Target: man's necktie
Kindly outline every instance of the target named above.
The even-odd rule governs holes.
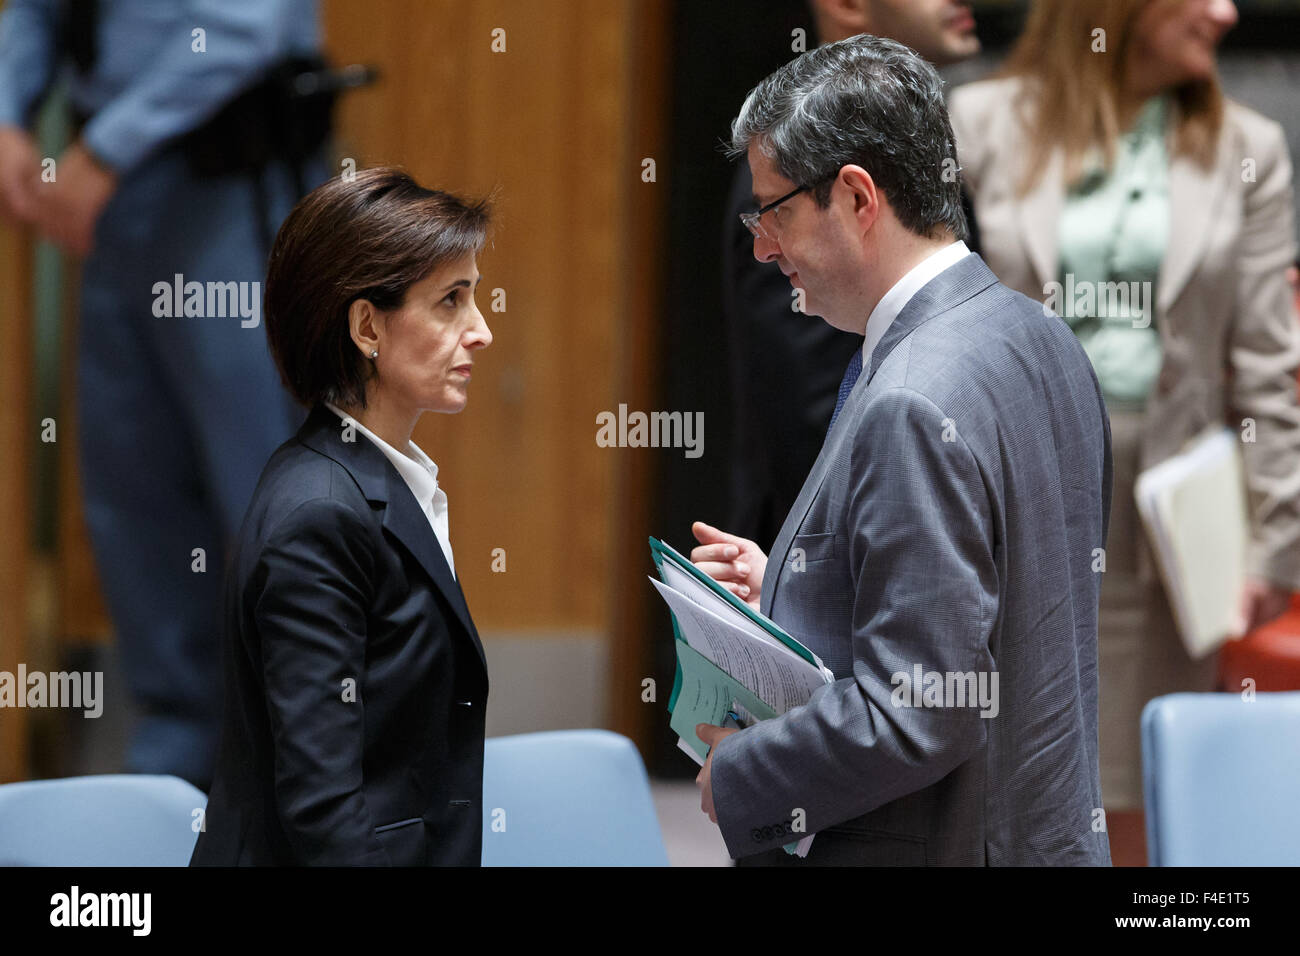
[[[833,427],[846,401],[861,373],[863,362],[862,350],[858,348],[853,354],[840,384],[834,409],[830,423],[830,429]]]

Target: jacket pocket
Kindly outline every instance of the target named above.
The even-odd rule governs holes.
[[[833,532],[811,534],[796,535],[791,542],[788,561],[795,568],[802,557],[803,564],[811,564],[835,559],[838,555],[838,536]]]
[[[427,843],[423,818],[417,817],[378,826],[373,830],[394,866],[426,866],[428,862],[427,857]]]
[[[423,818],[419,817],[415,817],[375,827],[374,832],[378,833],[385,832],[423,822]]]

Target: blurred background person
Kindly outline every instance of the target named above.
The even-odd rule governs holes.
[[[474,297],[479,280],[476,258],[487,238],[488,205],[422,187],[402,170],[380,166],[331,180],[308,195],[290,214],[276,239],[267,279],[267,336],[283,379],[310,414],[294,440],[277,450],[261,476],[236,546],[226,608],[226,715],[214,787],[191,863],[206,865],[479,865],[481,851],[484,736],[488,682],[484,653],[455,573],[446,493],[439,486],[439,468],[410,436],[424,411],[455,415],[465,408],[474,358],[493,338]]]
[[[1280,125],[1222,95],[1216,73],[1216,47],[1238,18],[1230,0],[1055,0],[1033,4],[1024,33],[998,76],[954,90],[950,109],[963,172],[980,224],[984,258],[1004,283],[1043,301],[1051,284],[1138,283],[1145,291],[1114,310],[1061,308],[1089,355],[1109,406],[1115,464],[1113,501],[1100,606],[1099,641],[1102,790],[1107,811],[1139,810],[1143,800],[1139,722],[1142,705],[1161,693],[1214,690],[1218,655],[1192,660],[1181,642],[1134,503],[1137,473],[1169,457],[1208,425],[1255,423],[1255,441],[1242,444],[1254,531],[1242,611],[1249,628],[1278,616],[1300,584],[1300,415],[1296,394],[1300,331],[1286,271],[1295,258],[1291,164]]]
[[[731,360],[733,415],[729,529],[768,550],[822,447],[844,370],[863,339],[801,314],[787,279],[772,262],[760,263],[753,256],[754,235],[738,221],[741,214],[754,211],[751,176],[746,162],[738,163],[727,204],[722,266],[724,318]],[[969,3],[964,0],[812,0],[809,4],[818,43],[829,43],[865,32],[903,42],[938,67],[973,56],[981,49]],[[764,227],[778,229],[782,212],[779,205],[763,214]],[[967,247],[978,252],[978,240],[968,211],[972,231]]]
[[[0,209],[11,221],[31,224],[82,263],[77,376],[79,454],[87,525],[127,684],[139,714],[124,761],[129,772],[179,775],[206,790],[212,770],[220,716],[219,597],[223,558],[266,459],[302,420],[277,378],[260,325],[260,289],[270,235],[301,192],[326,176],[320,158],[298,165],[254,155],[266,128],[243,121],[204,127],[289,54],[313,54],[320,46],[315,0],[205,0],[181,5],[138,0],[9,0],[0,14]],[[64,66],[71,67],[69,91],[76,135],[46,182],[30,128],[35,110]],[[179,288],[202,282],[197,302],[182,307]],[[212,282],[234,291],[213,315]]]

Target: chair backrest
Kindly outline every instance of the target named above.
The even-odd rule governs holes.
[[[599,730],[571,730],[534,733],[488,739],[485,744],[483,804],[484,819],[482,862],[484,866],[613,866],[667,866],[668,861],[644,766],[633,742],[618,734]]]
[[[1152,699],[1143,710],[1141,724],[1148,863],[1153,866],[1300,865],[1300,692],[1257,693],[1252,701],[1233,693],[1179,693]]]
[[[133,775],[99,775],[13,783],[0,786],[0,866],[187,866],[198,835],[198,818],[195,811],[206,807],[207,797],[193,785],[175,776]]]
[[[485,743],[483,861],[484,866],[553,865],[557,866],[608,865],[667,866],[668,862],[644,766],[634,745],[626,738],[607,731],[575,729],[488,739]],[[0,866],[186,866],[197,838],[195,810],[206,807],[206,795],[185,781],[171,776],[99,775],[0,785]]]

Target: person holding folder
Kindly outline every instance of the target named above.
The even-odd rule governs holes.
[[[437,467],[410,437],[423,412],[457,413],[465,406],[474,358],[493,338],[473,298],[490,215],[486,205],[422,187],[399,169],[376,168],[326,182],[298,204],[278,232],[265,286],[267,335],[284,383],[311,412],[299,433],[274,453],[261,476],[227,572],[225,651],[226,712],[215,778],[191,865],[479,865],[487,671],[484,653],[455,573],[445,494],[439,486]]]
[[[865,339],[845,370],[825,443],[768,556],[751,541],[697,523],[692,562],[774,620],[825,663],[835,679],[814,690],[805,704],[741,730],[700,725],[696,734],[712,747],[698,778],[702,809],[718,824],[731,856],[782,865],[1110,865],[1097,762],[1096,626],[1099,579],[1091,560],[1105,539],[1111,484],[1110,441],[1101,391],[1084,350],[1064,322],[1000,283],[979,256],[968,251],[960,181],[945,173],[956,151],[938,73],[916,53],[894,41],[863,34],[809,51],[762,81],[749,95],[732,127],[732,149],[746,153],[753,177],[753,210],[746,214],[756,259],[775,262],[805,298],[806,312]],[[815,833],[807,858],[785,853],[782,846]]]

